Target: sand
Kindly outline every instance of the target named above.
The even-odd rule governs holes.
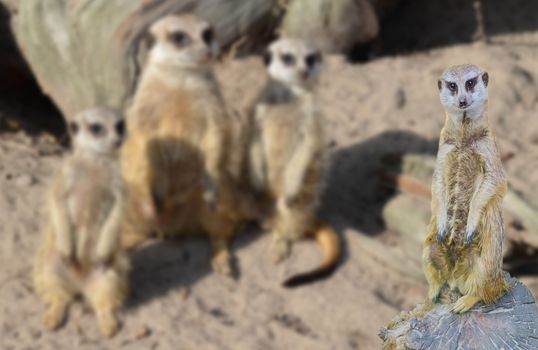
[[[530,32],[496,37],[492,45],[462,44],[399,56],[375,59],[365,64],[349,64],[340,57],[328,57],[320,89],[322,104],[327,120],[333,162],[321,212],[322,216],[336,227],[344,240],[345,254],[343,263],[331,278],[293,291],[279,286],[285,277],[314,266],[320,261],[320,253],[311,241],[296,244],[290,259],[278,265],[271,263],[268,252],[269,237],[252,230],[243,233],[234,240],[232,247],[241,273],[235,281],[210,271],[208,241],[201,239],[188,239],[176,242],[151,242],[132,255],[131,296],[122,314],[123,330],[111,340],[101,339],[93,315],[79,303],[71,307],[69,320],[65,327],[54,333],[46,332],[41,325],[43,306],[31,289],[31,257],[42,237],[44,193],[51,174],[61,161],[62,149],[47,134],[3,133],[0,139],[0,231],[0,349],[6,349],[306,349],[379,349],[378,330],[403,309],[408,309],[425,298],[427,287],[423,276],[405,276],[406,266],[397,269],[377,259],[371,249],[382,249],[389,256],[404,256],[415,268],[420,262],[420,247],[411,245],[397,233],[386,228],[381,216],[382,208],[394,194],[379,184],[377,170],[379,156],[391,152],[436,153],[438,134],[445,118],[437,95],[436,81],[445,66],[472,61],[490,73],[490,120],[496,130],[501,150],[515,152],[515,157],[505,164],[511,186],[538,208],[538,124],[536,120],[538,108],[538,52],[532,45],[538,44],[538,34]],[[219,64],[218,75],[223,84],[226,97],[237,110],[243,111],[264,82],[264,71],[260,58],[252,57]],[[538,276],[535,268],[520,276],[534,294],[538,294]],[[0,108],[0,114],[14,113]]]

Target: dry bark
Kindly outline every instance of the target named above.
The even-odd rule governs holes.
[[[413,311],[399,316],[380,332],[384,350],[412,350],[427,349],[434,350],[438,349],[447,350],[468,349],[483,350],[514,349],[529,350],[538,348],[538,313],[535,301],[530,291],[521,283],[511,277],[510,282],[513,288],[494,305],[478,305],[465,314],[455,314],[450,311],[451,304],[437,304],[430,310],[419,304]],[[451,302],[458,296],[453,295]]]

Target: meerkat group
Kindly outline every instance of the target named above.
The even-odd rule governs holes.
[[[337,265],[341,254],[340,240],[334,229],[319,219],[317,213],[326,173],[328,153],[325,140],[324,123],[317,96],[318,82],[323,59],[319,50],[302,40],[282,37],[270,45],[264,58],[267,71],[267,83],[253,104],[245,124],[238,125],[224,99],[210,63],[219,49],[209,23],[191,15],[173,15],[157,20],[149,29],[149,55],[125,121],[120,113],[104,107],[87,110],[73,117],[69,125],[73,148],[54,179],[49,196],[49,224],[35,261],[34,280],[36,290],[46,305],[44,325],[51,330],[61,325],[75,296],[81,295],[91,304],[103,335],[113,336],[119,328],[118,312],[127,294],[129,265],[126,250],[135,248],[151,236],[170,237],[191,234],[206,234],[212,246],[211,265],[216,272],[228,275],[234,270],[228,243],[242,222],[256,220],[271,234],[270,254],[275,263],[287,257],[295,240],[309,237],[318,241],[324,256],[322,264],[311,271],[288,278],[283,286],[292,287],[329,276]],[[439,82],[441,100],[446,110],[446,123],[442,132],[433,186],[432,215],[429,234],[424,247],[424,268],[430,287],[429,298],[436,302],[445,283],[463,294],[453,308],[454,312],[465,312],[479,301],[491,303],[509,289],[501,270],[503,226],[500,204],[507,186],[492,130],[488,124],[486,113],[488,74],[469,64],[448,69]]]
[[[93,306],[102,334],[112,336],[119,328],[117,313],[126,295],[129,266],[126,251],[136,247],[152,235],[163,237],[202,233],[209,237],[213,251],[211,263],[214,270],[223,274],[232,274],[232,260],[228,244],[240,224],[250,220],[258,220],[273,233],[271,252],[276,262],[288,255],[291,242],[302,237],[311,236],[319,241],[325,256],[321,266],[309,272],[292,277],[285,282],[285,286],[292,287],[329,275],[337,264],[340,253],[339,239],[334,230],[315,217],[324,178],[325,152],[322,117],[317,106],[315,93],[321,62],[321,53],[300,40],[282,39],[270,46],[267,59],[268,83],[253,108],[247,123],[238,125],[224,99],[210,63],[219,49],[209,23],[191,15],[166,16],[149,27],[150,46],[147,60],[131,105],[127,110],[125,122],[119,113],[107,108],[96,108],[77,114],[69,125],[74,151],[66,160],[51,187],[50,202],[50,224],[37,256],[34,272],[36,290],[46,304],[44,323],[48,329],[57,329],[66,317],[68,306],[76,295],[82,295]],[[125,130],[129,133],[121,148]]]

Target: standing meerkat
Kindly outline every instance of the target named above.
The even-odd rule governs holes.
[[[191,15],[166,16],[151,26],[149,33],[153,43],[127,118],[130,135],[122,151],[122,172],[128,188],[129,201],[126,222],[122,235],[124,247],[132,247],[141,242],[153,231],[164,236],[204,232],[209,235],[213,250],[212,266],[216,271],[226,274],[231,273],[231,258],[228,248],[228,241],[234,232],[239,219],[227,167],[230,153],[229,116],[211,67],[210,62],[218,47],[214,40],[212,30],[209,24]]]
[[[423,253],[423,263],[425,274],[429,284],[429,299],[434,302],[438,301],[442,289],[446,283],[453,290],[457,289],[463,296],[455,302],[452,310],[457,313],[466,312],[478,302],[495,303],[509,288],[502,271],[502,247],[504,231],[501,207],[502,199],[507,189],[507,183],[493,131],[489,125],[487,113],[488,87],[488,73],[473,65],[461,65],[449,68],[443,73],[438,83],[441,102],[446,112],[446,121],[441,133],[437,161],[432,184],[432,215]]]
[[[291,287],[330,275],[339,260],[340,252],[340,242],[334,230],[316,219],[316,215],[321,189],[323,183],[326,153],[322,116],[317,104],[316,89],[322,61],[322,56],[317,49],[300,40],[291,38],[282,38],[271,44],[265,58],[268,74],[268,82],[252,108],[250,129],[251,133],[249,144],[249,175],[252,187],[267,201],[269,213],[264,224],[272,231],[271,255],[274,261],[279,261],[288,256],[292,241],[307,236],[313,236],[320,244],[324,254],[324,261],[317,269],[288,279],[283,285]]]
[[[58,328],[65,318],[68,307],[74,297],[80,294],[90,303],[96,315],[101,332],[106,336],[113,336],[119,328],[117,313],[123,302],[127,293],[127,277],[129,265],[125,252],[119,246],[119,232],[123,209],[123,188],[117,154],[124,137],[124,121],[121,115],[113,110],[105,108],[93,108],[77,114],[69,125],[74,150],[64,161],[52,184],[48,198],[50,220],[42,246],[38,250],[34,268],[34,282],[36,290],[46,304],[44,323],[47,328],[52,330]]]

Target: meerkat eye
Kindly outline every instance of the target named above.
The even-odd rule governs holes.
[[[282,54],[281,57],[281,59],[284,65],[288,66],[292,66],[295,65],[296,61],[295,57],[293,55],[289,54]]]
[[[452,92],[456,92],[457,90],[457,84],[453,82],[449,82],[448,84],[447,82],[447,85],[450,91]]]
[[[123,136],[125,133],[125,124],[124,120],[122,120],[118,122],[117,123],[115,126],[116,131],[119,136]]]
[[[89,124],[89,130],[92,135],[97,137],[104,136],[104,135],[106,132],[105,128],[100,124],[99,123]]]
[[[308,68],[311,68],[318,62],[319,58],[318,54],[310,54],[305,57],[305,62]]]
[[[204,42],[206,45],[210,45],[213,40],[214,34],[214,33],[212,28],[206,28],[202,33],[202,38]]]
[[[188,35],[181,31],[175,31],[177,32],[173,32],[169,33],[168,38],[170,42],[179,47],[184,46],[189,43],[188,42]]]
[[[79,128],[78,124],[75,122],[70,122],[69,125],[69,129],[72,134],[76,134],[78,132]]]
[[[470,91],[471,90],[473,89],[476,83],[476,78],[471,79],[467,80],[465,84],[466,88],[466,90]]]

